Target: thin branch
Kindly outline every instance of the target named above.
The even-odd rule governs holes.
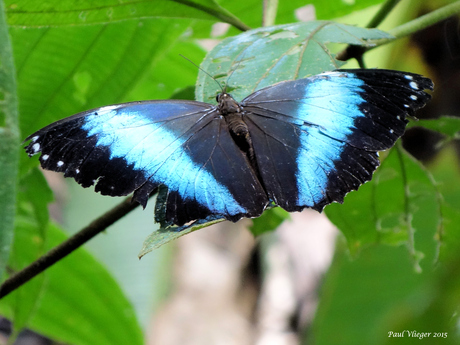
[[[190,0],[172,0],[172,1],[183,4],[190,7],[194,8],[209,14],[215,17],[221,21],[229,24],[233,26],[242,31],[246,31],[252,29],[241,21],[235,16],[229,12],[225,13],[223,8],[220,7],[221,11],[199,4]]]
[[[114,223],[139,206],[138,202],[131,202],[131,198],[127,198],[121,203],[110,210],[92,222],[87,226],[48,252],[28,266],[16,273],[6,280],[0,287],[0,299],[4,297],[30,280],[66,256]]]
[[[383,22],[383,21],[401,0],[387,0],[380,8],[379,10],[374,16],[371,20],[366,27],[369,28],[375,28]]]
[[[366,47],[355,45],[348,45],[344,50],[337,54],[336,58],[339,60],[344,61],[354,58],[357,60],[361,68],[364,68],[363,54],[365,53],[368,48]],[[389,14],[393,9],[401,0],[387,0],[380,8],[378,11],[370,21],[366,27],[369,28],[376,28]]]

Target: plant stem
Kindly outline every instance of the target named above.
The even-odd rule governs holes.
[[[131,202],[129,197],[121,203],[110,210],[92,222],[87,226],[48,252],[28,266],[16,273],[6,280],[0,287],[0,299],[4,297],[36,276],[66,256],[114,223],[140,205],[136,202]]]
[[[183,4],[187,6],[195,8],[211,15],[215,17],[221,21],[230,24],[238,29],[242,31],[246,31],[252,29],[241,21],[235,16],[221,7],[218,7],[219,10],[214,9],[189,0],[171,0]]]
[[[389,31],[389,33],[397,38],[401,38],[412,34],[425,28],[442,21],[455,14],[460,13],[460,1],[456,1],[456,2],[445,6],[420,17],[416,19],[401,25]]]
[[[270,26],[275,24],[275,21],[277,12],[278,4],[278,0],[264,0],[263,3],[263,13],[262,26]]]
[[[374,16],[371,20],[366,27],[369,28],[375,28],[379,25],[380,25],[382,21],[386,18],[393,9],[401,0],[387,0],[380,8],[379,10]]]
[[[383,39],[372,42],[376,45],[371,47],[351,46],[348,47],[336,55],[338,60],[346,61],[352,58],[355,58],[359,60],[359,56],[363,54],[367,51],[388,43],[392,42],[397,39],[407,36],[422,30],[430,26],[442,21],[455,14],[460,13],[460,0],[439,9],[433,11],[416,19],[410,21],[395,28],[388,31],[388,33],[394,36],[394,38]],[[369,24],[369,25],[373,23],[376,17],[373,18]],[[390,1],[385,4],[386,6]]]

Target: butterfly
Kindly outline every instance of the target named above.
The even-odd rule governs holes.
[[[433,90],[432,80],[416,74],[389,70],[369,69],[351,69],[327,72],[307,78],[281,82],[254,92],[238,103],[224,89],[217,97],[217,105],[187,100],[162,100],[142,101],[106,106],[83,112],[55,122],[27,137],[30,142],[25,149],[29,156],[41,153],[39,160],[42,168],[63,173],[65,177],[71,177],[84,187],[95,185],[95,191],[104,195],[119,196],[133,194],[133,199],[145,208],[150,194],[163,190],[163,201],[162,218],[167,224],[183,225],[191,221],[217,216],[235,222],[244,217],[259,217],[267,207],[278,206],[290,212],[310,208],[320,211],[331,202],[342,202],[346,194],[372,178],[372,174],[379,165],[378,152],[390,148],[404,132],[408,121],[406,117],[425,105],[431,96],[424,90]]]

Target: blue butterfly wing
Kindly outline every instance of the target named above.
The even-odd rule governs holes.
[[[210,215],[220,215],[234,221],[242,217],[253,217],[261,214],[269,201],[253,171],[249,168],[247,159],[231,138],[225,120],[218,116],[216,108],[206,103],[187,101],[168,101],[135,102],[104,107],[78,114],[57,122],[38,131],[25,140],[32,140],[25,150],[31,155],[41,153],[40,162],[43,168],[64,173],[66,177],[72,177],[84,187],[95,185],[95,190],[105,195],[120,196],[134,192],[133,198],[145,207],[149,196],[162,184],[168,188],[166,203],[165,220],[169,223],[181,225],[192,220],[205,218]]]
[[[313,77],[280,83],[258,91],[244,99],[242,103],[262,181],[270,199],[288,211],[300,211],[307,206],[322,211],[324,206],[334,201],[342,202],[345,195],[370,179],[379,162],[377,152],[390,148],[404,132],[407,122],[406,117],[425,104],[430,98],[425,89],[433,90],[433,83],[428,79],[415,74],[384,70],[341,70],[321,74]]]

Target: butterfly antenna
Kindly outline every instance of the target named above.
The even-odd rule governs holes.
[[[238,69],[240,65],[243,61],[241,58],[238,62],[238,63],[235,68],[234,67],[231,73],[228,77],[226,83],[226,85],[229,85],[230,78],[231,78],[234,72]]]
[[[196,64],[191,60],[181,54],[179,54],[181,57],[185,59],[191,63],[200,70],[211,78],[217,83],[219,87],[222,91],[222,93],[225,93],[225,90],[219,82],[212,76],[206,71]]]

